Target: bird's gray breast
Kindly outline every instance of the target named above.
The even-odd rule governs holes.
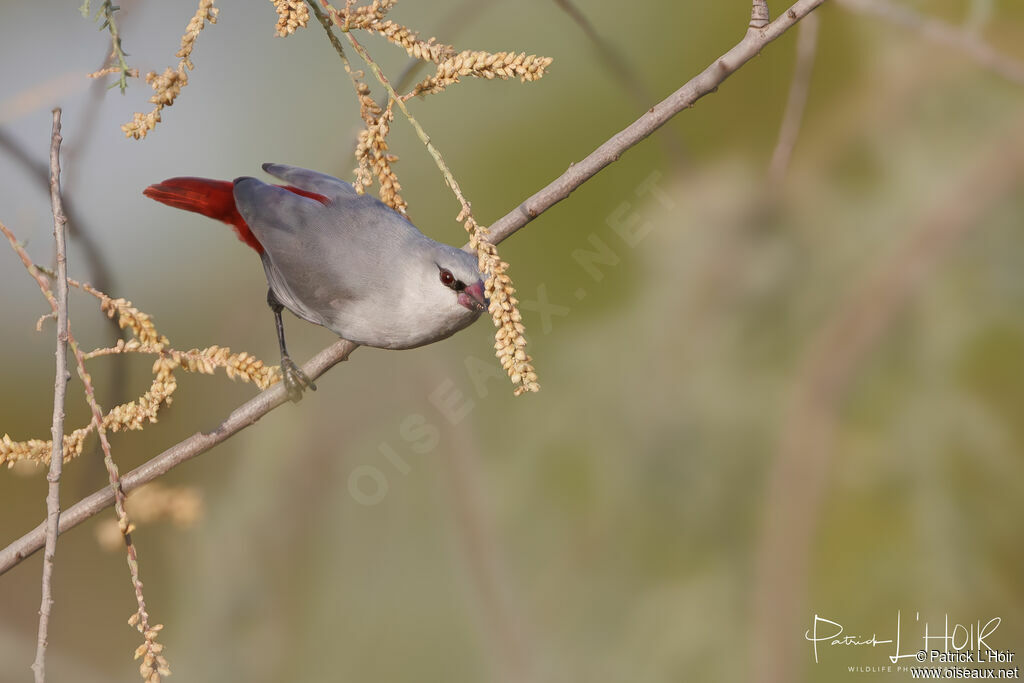
[[[417,250],[426,238],[401,216],[371,197],[338,198],[326,205],[277,187],[246,178],[235,182],[235,198],[240,212],[264,248],[263,261],[269,286],[284,306],[303,319],[324,326],[345,338],[361,344],[391,348],[401,348],[423,342],[417,338],[419,319],[402,310],[401,301],[407,281],[405,269],[409,252]]]

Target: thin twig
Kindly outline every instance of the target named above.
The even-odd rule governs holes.
[[[721,58],[646,115],[599,147],[595,152],[537,193],[491,227],[491,237],[496,244],[520,229],[535,217],[555,204],[669,119],[715,88],[768,44],[821,4],[825,0],[799,0],[785,13],[762,30],[750,30],[741,41]],[[195,434],[163,452],[121,478],[122,488],[126,493],[157,478],[176,466],[206,451],[247,427],[286,401],[284,386],[278,384],[262,392],[236,409],[212,432]],[[61,533],[79,524],[113,503],[113,493],[106,488],[92,494],[66,510],[61,519]],[[42,547],[44,535],[42,527],[37,527],[0,551],[0,575]],[[314,381],[335,365],[347,359],[358,345],[342,339],[325,349],[303,366],[304,372]]]
[[[132,527],[125,508],[126,494],[121,484],[121,480],[117,466],[113,459],[111,448],[103,422],[103,412],[96,399],[90,376],[85,366],[85,356],[77,344],[72,343],[79,375],[83,382],[86,398],[92,414],[92,420],[98,434],[104,457],[104,462],[109,478],[109,489],[113,494],[118,527],[125,541],[127,561],[138,608],[132,622],[144,636],[144,647],[143,678],[147,681],[160,681],[160,676],[170,674],[167,663],[161,652],[162,648],[154,640],[159,629],[154,630],[150,623],[143,592],[143,586],[139,574],[137,552],[131,537]]]
[[[615,135],[578,163],[572,164],[566,172],[523,202],[515,209],[491,225],[489,229],[493,242],[498,243],[568,196],[573,191],[608,165],[619,159],[623,153],[650,135],[678,113],[692,106],[702,97],[716,90],[726,78],[754,57],[767,45],[824,2],[826,0],[798,0],[789,9],[763,28],[750,28],[738,44],[667,98],[653,107],[635,122]],[[755,2],[752,18],[756,20],[759,3]]]
[[[110,292],[114,289],[113,280],[105,256],[93,238],[93,232],[87,228],[73,201],[73,193],[67,190],[74,182],[74,173],[62,193],[62,201],[67,222],[67,235],[81,247],[86,265],[90,273],[90,281],[101,291]],[[6,149],[15,161],[19,162],[44,189],[49,187],[49,172],[45,165],[36,163],[18,141],[5,130],[0,127],[0,148]],[[120,363],[112,363],[109,368],[108,387],[114,403],[120,403],[127,390],[127,365]],[[87,116],[94,116],[97,107],[93,103],[99,101],[95,94],[107,91],[98,80],[93,86]],[[125,335],[115,318],[109,318],[107,322],[114,340],[123,339]],[[74,149],[70,143],[63,148],[64,159],[73,166]],[[83,130],[88,130],[92,121],[83,125]],[[89,134],[79,136],[81,140],[89,139]],[[100,459],[89,459],[89,462],[99,463]]]
[[[1024,169],[1024,120],[1019,115],[1006,132],[992,137],[997,141],[975,159],[938,204],[932,204],[894,253],[864,278],[812,338],[796,373],[794,397],[788,410],[777,454],[769,474],[755,573],[754,618],[749,661],[756,664],[757,674],[751,678],[767,683],[781,683],[800,679],[791,632],[798,632],[810,571],[810,552],[820,516],[819,509],[827,490],[829,466],[834,456],[834,438],[842,402],[858,369],[920,290],[925,279],[971,231],[985,225],[980,219],[991,207],[1017,189]]]
[[[155,638],[161,627],[150,626],[139,576],[137,553],[130,536],[131,526],[125,508],[125,492],[121,487],[118,469],[113,460],[110,446],[103,420],[103,412],[96,399],[91,378],[85,366],[86,356],[67,325],[66,339],[75,357],[79,375],[83,382],[85,395],[92,414],[91,426],[97,431],[104,456],[104,461],[110,481],[109,491],[113,497],[119,528],[124,537],[131,579],[136,596],[138,608],[132,622],[144,636],[145,641],[141,648],[145,656],[142,667],[146,681],[157,681],[163,675],[170,674],[166,660],[161,654],[162,647],[156,643]],[[50,290],[46,272],[35,266],[25,249],[18,243],[6,226],[0,223],[0,231],[6,236],[28,272],[37,282],[58,318],[60,314],[56,299]],[[64,260],[58,249],[58,281],[63,283],[65,300],[68,282],[75,282],[66,277],[66,270],[61,278],[61,266]],[[63,459],[63,418],[60,430],[52,435],[52,443],[61,445],[61,463]],[[60,530],[59,520],[54,522],[54,539]],[[51,473],[53,467],[51,455]],[[99,293],[88,287],[95,294]],[[66,221],[61,212],[62,220]]]
[[[359,80],[353,70],[344,50],[344,47],[332,29],[333,23],[323,12],[320,8],[316,0],[307,0],[307,4],[314,13],[319,22],[326,32],[329,41],[336,51],[343,63],[346,72],[349,76],[354,86],[358,86]]]
[[[819,20],[818,15],[810,15],[797,28],[797,39],[796,62],[785,109],[777,141],[769,167],[768,175],[769,185],[776,188],[782,183],[789,165],[793,150],[797,141],[807,100],[818,40]]]
[[[644,84],[644,76],[633,68],[628,58],[610,41],[600,34],[589,19],[572,0],[553,0],[580,29],[591,43],[597,56],[621,88],[627,92],[640,110],[645,109],[654,98],[652,93]],[[682,139],[674,129],[667,129],[665,139],[668,152],[674,161],[681,163],[687,160],[686,147]]]
[[[345,31],[346,37],[361,59],[370,67],[378,81],[384,86],[390,97],[389,104],[395,101],[432,157],[460,205],[461,209],[456,220],[462,223],[470,238],[470,247],[477,257],[479,270],[484,277],[484,291],[490,302],[488,309],[496,328],[495,337],[496,354],[515,388],[513,393],[517,396],[527,392],[537,392],[540,388],[531,357],[526,350],[527,343],[511,279],[506,273],[508,264],[500,259],[494,242],[489,238],[487,229],[480,225],[473,214],[471,206],[442,156],[418,121],[413,117],[404,100],[394,89],[380,67],[357,40],[351,31]],[[332,12],[331,18],[338,25],[339,19],[338,12]],[[346,24],[350,15],[346,14]]]
[[[385,88],[390,98],[395,101],[414,129],[417,135],[426,147],[460,204],[465,215],[471,215],[471,207],[461,190],[460,186],[437,148],[433,144],[429,136],[418,122],[412,115],[401,96],[397,93],[379,66],[370,56],[353,35],[350,30],[345,33],[350,43],[359,55],[367,64],[378,80]]]
[[[50,188],[57,262],[57,290],[55,295],[44,288],[57,316],[56,367],[51,435],[53,440],[48,474],[47,515],[45,526],[45,545],[42,575],[42,590],[36,654],[32,668],[36,683],[45,681],[45,657],[48,639],[49,620],[53,603],[52,590],[52,577],[60,514],[60,502],[59,489],[63,460],[64,409],[68,377],[67,362],[68,330],[68,285],[67,280],[65,227],[67,220],[64,214],[60,194],[60,180],[61,108],[55,108],[53,114],[50,153]]]
[[[751,20],[749,27],[755,29],[762,29],[770,23],[770,10],[766,0],[753,0],[752,5]]]
[[[122,47],[120,33],[113,14],[121,8],[113,5],[112,0],[105,0],[97,13],[97,19],[101,17],[105,20],[100,30],[104,28],[108,29],[111,37],[111,49],[109,62],[113,63],[116,59],[117,65],[107,69],[102,69],[98,72],[119,73],[117,84],[123,96],[127,87],[127,78],[132,77],[137,77],[137,71],[129,67],[125,59],[126,55]]]
[[[851,11],[873,15],[895,24],[918,32],[925,38],[964,53],[979,65],[993,71],[1006,79],[1019,85],[1024,85],[1024,62],[1002,54],[980,39],[973,33],[938,19],[920,14],[906,5],[893,3],[886,0],[836,0],[837,4]]]
[[[111,292],[116,289],[106,258],[93,237],[94,233],[86,225],[73,200],[74,192],[67,189],[74,183],[75,174],[71,175],[70,181],[66,183],[62,198],[67,224],[67,235],[81,248],[85,264],[90,274],[89,280],[101,291]],[[49,187],[49,172],[43,164],[37,164],[19,142],[5,130],[0,127],[0,147],[4,149],[33,176],[42,187]],[[128,367],[121,363],[113,363],[109,365],[107,386],[114,403],[120,403],[127,392]],[[91,119],[82,125],[82,130],[88,131],[97,110],[98,94],[102,95],[107,89],[97,80],[91,88],[90,102],[86,116]],[[114,340],[126,338],[116,319],[108,318],[107,323]],[[73,167],[74,148],[73,142],[64,145],[63,154],[65,161]],[[79,134],[79,140],[87,140],[92,136]],[[99,463],[99,459],[90,458],[89,462]]]

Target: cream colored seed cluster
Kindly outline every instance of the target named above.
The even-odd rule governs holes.
[[[449,57],[455,50],[451,46],[437,42],[433,37],[425,41],[419,39],[417,32],[413,31],[402,25],[390,20],[374,22],[368,28],[378,33],[391,42],[404,48],[410,57],[437,63]]]
[[[398,0],[373,0],[371,4],[358,7],[351,6],[355,2],[350,0],[346,4],[346,8],[341,10],[333,10],[339,20],[339,25],[348,27],[365,29],[375,21],[383,20],[389,10],[396,4]]]
[[[392,106],[396,99],[405,114],[404,102],[414,95],[440,92],[464,76],[507,79],[518,78],[524,82],[540,79],[552,62],[551,58],[512,52],[465,51],[457,54],[452,46],[439,43],[433,38],[423,42],[415,31],[384,18],[397,0],[375,0],[369,5],[354,8],[355,0],[347,0],[344,9],[331,9],[332,20],[345,32],[360,29],[379,33],[417,59],[435,62],[438,66],[435,74],[419,85],[410,94],[398,95],[392,90],[375,63],[349,34],[352,43],[393,98],[384,113],[370,96],[361,74],[351,69],[342,49],[336,46],[355,87],[366,128],[359,135],[356,152],[355,187],[360,194],[376,180],[381,184],[380,199],[404,214],[407,207],[398,194],[399,186],[391,165],[398,159],[389,153],[386,141],[392,119]],[[464,224],[477,255],[479,269],[486,277],[485,289],[490,299],[489,311],[497,329],[495,346],[496,354],[515,387],[514,394],[539,391],[537,376],[527,351],[523,325],[511,280],[506,273],[508,265],[498,257],[496,247],[486,239],[486,229],[478,225],[472,215],[471,207],[445,163],[417,123],[409,116],[420,137],[431,152],[462,207],[458,220]]]
[[[274,31],[283,38],[290,36],[298,29],[305,29],[309,21],[309,8],[303,0],[270,0],[273,4],[274,11],[278,12],[278,26],[274,27]]]
[[[135,659],[143,658],[139,669],[142,679],[147,683],[159,683],[163,677],[172,675],[167,661],[162,654],[163,645],[155,641],[163,627],[160,623],[149,628],[145,625],[148,620],[148,615],[140,610],[134,614],[129,619],[128,623],[144,635],[144,642],[135,651]]]
[[[379,182],[380,188],[379,194],[380,200],[405,216],[407,209],[407,204],[400,194],[401,186],[391,165],[399,160],[396,155],[390,153],[386,139],[393,116],[390,106],[385,111],[367,122],[367,127],[359,133],[355,154],[358,165],[355,172],[357,182],[356,189],[362,193],[363,188],[371,186],[374,178]]]
[[[168,68],[160,75],[150,71],[146,76],[146,80],[156,93],[149,99],[156,107],[146,115],[139,112],[133,113],[133,120],[120,126],[128,138],[143,139],[161,120],[161,111],[164,107],[172,105],[188,81],[187,71],[193,69],[194,65],[190,58],[196,39],[206,23],[215,23],[219,10],[213,6],[214,0],[200,0],[197,11],[189,22],[181,39],[181,46],[176,55],[180,60],[175,69]]]
[[[183,64],[187,69],[192,70],[194,66],[190,59],[195,41],[207,22],[215,25],[219,9],[213,7],[214,0],[200,0],[196,13],[191,19],[181,40],[181,48],[175,55],[182,59]]]
[[[552,58],[511,52],[490,53],[483,51],[464,51],[438,64],[437,72],[417,85],[413,93],[418,94],[430,94],[440,92],[464,76],[492,79],[496,78],[509,79],[517,77],[523,82],[533,81],[543,77],[547,68],[553,62]]]
[[[156,422],[158,409],[171,402],[170,396],[178,386],[174,376],[162,371],[148,391],[136,400],[116,406],[103,416],[102,423],[105,431],[115,432],[129,430],[140,430],[149,422]],[[6,463],[8,467],[12,467],[16,461],[28,460],[47,465],[50,457],[52,442],[35,439],[18,442],[13,441],[6,433],[0,441],[0,465]],[[95,423],[91,421],[86,427],[79,428],[64,437],[64,461],[68,462],[73,458],[81,455],[86,437],[95,430]]]
[[[309,19],[309,12],[308,7],[303,0],[271,0],[278,15],[278,20],[275,28],[276,34],[280,37],[285,37],[293,33],[299,28],[303,28],[307,26]]]
[[[52,441],[46,440],[32,439],[18,442],[13,441],[6,432],[0,440],[0,465],[6,464],[8,468],[13,468],[18,461],[28,461],[40,464],[48,464],[52,448]],[[81,428],[64,437],[64,462],[67,462],[81,453],[83,441],[91,429],[87,428]]]
[[[232,354],[229,348],[214,345],[200,350],[194,349],[184,352],[169,350],[168,355],[186,371],[212,375],[219,368],[223,369],[230,379],[238,378],[245,382],[251,382],[261,389],[265,389],[280,379],[280,372],[278,366],[266,366],[263,361],[246,352]]]
[[[82,289],[100,300],[102,311],[110,318],[116,317],[120,327],[129,329],[135,338],[119,341],[112,347],[97,349],[83,355],[86,360],[101,356],[129,353],[141,353],[157,355],[152,367],[154,378],[148,391],[137,399],[114,407],[101,418],[103,430],[110,432],[143,429],[147,424],[157,422],[160,409],[169,404],[178,385],[174,373],[178,369],[211,375],[217,369],[223,369],[229,378],[251,382],[263,390],[281,379],[280,370],[278,366],[268,366],[247,352],[233,354],[228,347],[213,346],[181,352],[169,347],[169,340],[158,332],[150,316],[134,307],[129,300],[112,298],[87,284],[69,280],[69,284]],[[0,465],[11,467],[18,461],[29,461],[45,464],[49,462],[52,441],[35,439],[17,442],[5,434],[0,439]],[[95,430],[95,423],[91,421],[88,425],[64,436],[64,462],[82,454],[86,437]]]
[[[392,43],[405,49],[410,57],[438,63],[453,55],[455,51],[451,45],[440,43],[433,37],[428,40],[421,40],[418,33],[401,24],[385,18],[386,14],[394,5],[397,0],[375,0],[371,5],[336,11],[338,25],[349,27],[348,29],[361,29],[378,33]]]
[[[514,393],[517,397],[523,393],[540,391],[538,377],[532,364],[532,358],[526,351],[527,342],[524,335],[525,331],[511,279],[506,273],[509,265],[498,257],[497,247],[486,239],[486,230],[477,225],[473,217],[465,217],[465,226],[470,235],[470,242],[478,256],[480,271],[488,275],[485,284],[485,292],[490,302],[488,311],[496,328],[494,349],[496,356],[515,387]]]
[[[132,306],[131,302],[122,298],[114,299],[90,287],[85,290],[91,292],[101,300],[101,310],[111,318],[118,317],[118,324],[123,329],[127,327],[141,344],[154,346],[156,351],[162,350],[168,343],[168,339],[157,331],[152,321],[152,317]]]

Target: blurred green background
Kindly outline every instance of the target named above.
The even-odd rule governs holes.
[[[446,342],[402,354],[361,348],[297,406],[286,406],[161,481],[198,490],[205,508],[194,527],[143,523],[135,535],[149,610],[177,680],[320,681],[839,681],[866,675],[849,667],[887,667],[892,646],[819,646],[819,662],[805,636],[816,614],[844,625],[846,635],[894,639],[900,612],[904,652],[917,652],[923,630],[1002,619],[987,645],[1012,652],[1024,644],[1024,546],[1021,535],[1024,416],[1024,117],[1024,89],[917,33],[825,3],[805,118],[787,175],[773,183],[767,172],[793,72],[797,32],[789,32],[707,97],[501,246],[519,290],[543,392],[515,399],[491,354],[491,327],[485,320]],[[0,26],[0,129],[37,163],[46,163],[52,106],[64,107],[66,194],[109,265],[112,295],[130,298],[179,349],[219,344],[276,362],[277,350],[259,261],[221,225],[146,201],[141,188],[167,177],[258,175],[261,161],[293,163],[351,178],[351,145],[360,123],[350,86],[319,25],[276,39],[272,3],[222,0],[219,21],[199,35],[189,85],[146,141],[125,140],[118,126],[149,106],[147,85],[133,81],[125,97],[80,77],[98,67],[110,43],[70,2],[3,3]],[[526,51],[555,58],[549,75],[537,83],[469,81],[411,105],[486,223],[503,215],[647,109],[622,88],[579,26],[553,1],[406,2],[391,18],[461,48]],[[48,664],[51,681],[137,681],[132,652],[142,639],[126,622],[136,608],[123,553],[102,550],[95,535],[112,510],[60,538]],[[732,46],[749,22],[749,2],[579,2],[578,7],[635,71],[634,84],[662,99]],[[53,370],[52,329],[33,330],[46,304],[10,249],[0,247],[0,286],[3,291],[0,428],[14,439],[48,438]],[[197,430],[209,430],[255,390],[222,377],[180,375],[174,402],[145,432],[113,436],[114,457],[125,472]],[[462,244],[457,205],[408,124],[396,119],[390,140],[412,219],[436,239]],[[0,681],[26,681],[35,646],[41,557],[37,554],[0,578]],[[123,1],[119,18],[129,62],[143,73],[170,65],[195,3]],[[1023,61],[1024,3],[978,0],[900,1]],[[45,190],[6,149],[0,149],[0,218],[42,263],[50,262],[52,224]],[[44,519],[46,482],[41,470],[0,472],[0,544],[9,543]],[[149,385],[149,358],[94,361],[101,404],[138,395]],[[65,505],[105,485],[103,466],[92,447],[66,467],[61,494]],[[73,294],[72,326],[86,348],[111,342],[93,300]],[[331,333],[288,317],[292,356],[304,360],[332,341]],[[364,41],[390,75],[402,70],[406,55],[378,38]],[[68,395],[68,429],[88,420],[76,379]],[[80,241],[71,241],[69,271],[93,279]],[[615,263],[583,266],[596,244],[605,244]],[[114,363],[128,367],[126,394],[109,383]]]

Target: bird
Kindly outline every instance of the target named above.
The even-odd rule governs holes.
[[[299,402],[305,389],[317,390],[310,378],[293,362],[287,350],[282,313],[286,308],[299,318],[328,329],[343,338],[361,345],[386,349],[410,349],[442,340],[472,324],[489,305],[476,256],[423,235],[406,217],[370,195],[357,193],[350,183],[320,172],[285,164],[265,163],[262,170],[284,183],[271,185],[248,175],[229,181],[195,177],[173,177],[145,188],[143,195],[171,207],[197,213],[231,225],[240,240],[260,254],[268,286],[267,302],[273,314],[281,358],[281,371],[289,400]]]

